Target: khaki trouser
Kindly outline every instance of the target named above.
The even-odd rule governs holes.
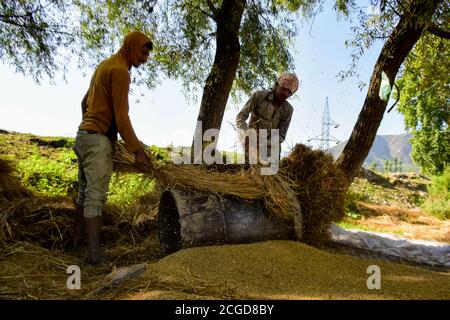
[[[84,207],[84,217],[92,217],[101,216],[103,206],[106,200],[106,195],[108,190],[113,168],[113,150],[111,141],[104,135],[93,133],[89,133],[86,131],[80,130],[77,134],[73,150],[75,151],[78,161],[78,181],[79,185],[78,196],[76,203]]]

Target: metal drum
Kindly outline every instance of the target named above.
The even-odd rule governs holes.
[[[280,239],[287,240],[297,240],[293,224],[280,218],[270,215],[264,211],[260,201],[250,201],[235,197],[224,197],[214,193],[195,190],[173,189],[164,192],[161,197],[158,214],[158,224],[160,241],[164,253],[169,254],[183,248],[206,245],[247,243],[260,241]]]

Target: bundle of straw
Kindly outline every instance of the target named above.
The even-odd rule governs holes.
[[[233,174],[225,172],[221,173],[215,172],[204,166],[192,165],[157,164],[153,158],[151,152],[147,150],[146,151],[152,163],[152,167],[145,171],[141,170],[134,166],[135,160],[135,156],[126,149],[126,144],[122,141],[118,141],[115,146],[114,161],[116,165],[116,170],[124,172],[139,172],[151,178],[155,178],[159,184],[167,188],[177,187],[185,187],[198,189],[204,191],[233,195],[246,199],[259,199],[263,197],[265,193],[258,180],[255,180],[251,173],[243,170],[241,172]]]
[[[261,199],[269,213],[293,222],[298,238],[310,243],[317,243],[329,238],[329,230],[331,223],[339,221],[343,218],[346,189],[346,183],[345,176],[340,169],[335,166],[331,155],[319,150],[313,150],[306,146],[298,144],[293,149],[289,156],[282,161],[278,175],[262,176],[257,173],[258,167],[253,166],[252,170],[228,172],[219,172],[211,170],[204,166],[166,164],[161,166],[155,166],[143,174],[156,179],[159,184],[166,187],[187,187],[205,191],[237,196],[244,199]],[[134,166],[134,156],[128,152],[123,142],[119,142],[116,147],[115,163],[124,166],[118,171],[139,171]]]
[[[304,145],[297,144],[293,149],[289,156],[282,161],[280,170],[290,179],[297,183],[292,187],[301,206],[304,230],[303,235],[304,240],[309,243],[318,243],[330,237],[329,230],[332,223],[341,221],[343,219],[345,210],[345,199],[347,188],[347,182],[344,173],[334,163],[332,155],[319,150],[314,150]]]
[[[172,164],[154,165],[149,170],[145,171],[140,170],[134,167],[135,156],[127,150],[123,141],[119,141],[116,145],[114,159],[116,170],[124,172],[139,172],[144,174],[151,178],[155,178],[159,184],[166,188],[181,187],[191,188],[209,192],[219,193],[225,195],[231,195],[250,200],[262,199],[266,208],[270,213],[287,220],[293,220],[297,230],[301,229],[301,222],[298,217],[300,210],[300,206],[294,193],[290,187],[292,182],[289,182],[278,175],[266,176],[261,176],[257,173],[259,169],[256,165],[250,170],[241,170],[233,173],[227,172],[219,172],[209,169],[205,166],[191,165],[176,165]],[[151,158],[151,152],[146,151]]]

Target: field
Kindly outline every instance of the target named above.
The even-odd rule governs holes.
[[[76,158],[72,150],[73,139],[54,137],[42,137],[4,132],[0,135],[0,158],[8,161],[15,170],[2,175],[0,231],[0,299],[450,299],[450,273],[426,269],[422,267],[384,261],[374,257],[364,258],[330,249],[325,246],[316,247],[293,241],[268,241],[259,243],[189,248],[164,257],[160,250],[156,222],[157,206],[161,190],[156,189],[154,182],[137,174],[114,174],[104,216],[103,242],[114,267],[144,264],[146,269],[140,276],[116,285],[105,282],[112,267],[92,268],[83,261],[85,254],[82,250],[72,250],[69,236],[77,187],[76,176]],[[450,242],[450,225],[448,220],[440,219],[424,211],[422,205],[428,197],[427,187],[432,181],[427,177],[419,174],[401,173],[382,175],[365,170],[353,183],[347,194],[345,218],[338,223],[343,227],[394,233],[413,239],[423,239]],[[381,290],[368,290],[366,283],[368,277],[367,268],[371,265],[378,265],[383,273]],[[68,277],[67,268],[70,264],[81,267],[82,279],[80,290],[69,290],[66,283]],[[161,159],[166,156],[166,149],[152,147]]]

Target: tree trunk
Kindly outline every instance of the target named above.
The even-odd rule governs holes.
[[[215,16],[215,20],[217,25],[216,38],[216,50],[214,62],[205,84],[200,109],[197,120],[201,122],[202,128],[202,135],[208,129],[213,128],[220,129],[225,109],[240,60],[240,54],[239,31],[246,0],[224,0],[221,7]]]
[[[431,21],[433,14],[438,6],[443,0],[413,0],[384,45],[377,61],[372,74],[368,91],[364,104],[349,140],[339,158],[337,159],[336,164],[344,171],[349,186],[357,174],[369,152],[384,114],[387,105],[387,101],[382,101],[379,96],[380,81],[382,70],[386,73],[391,84],[393,84],[398,71],[404,60],[420,37],[424,30]]]

